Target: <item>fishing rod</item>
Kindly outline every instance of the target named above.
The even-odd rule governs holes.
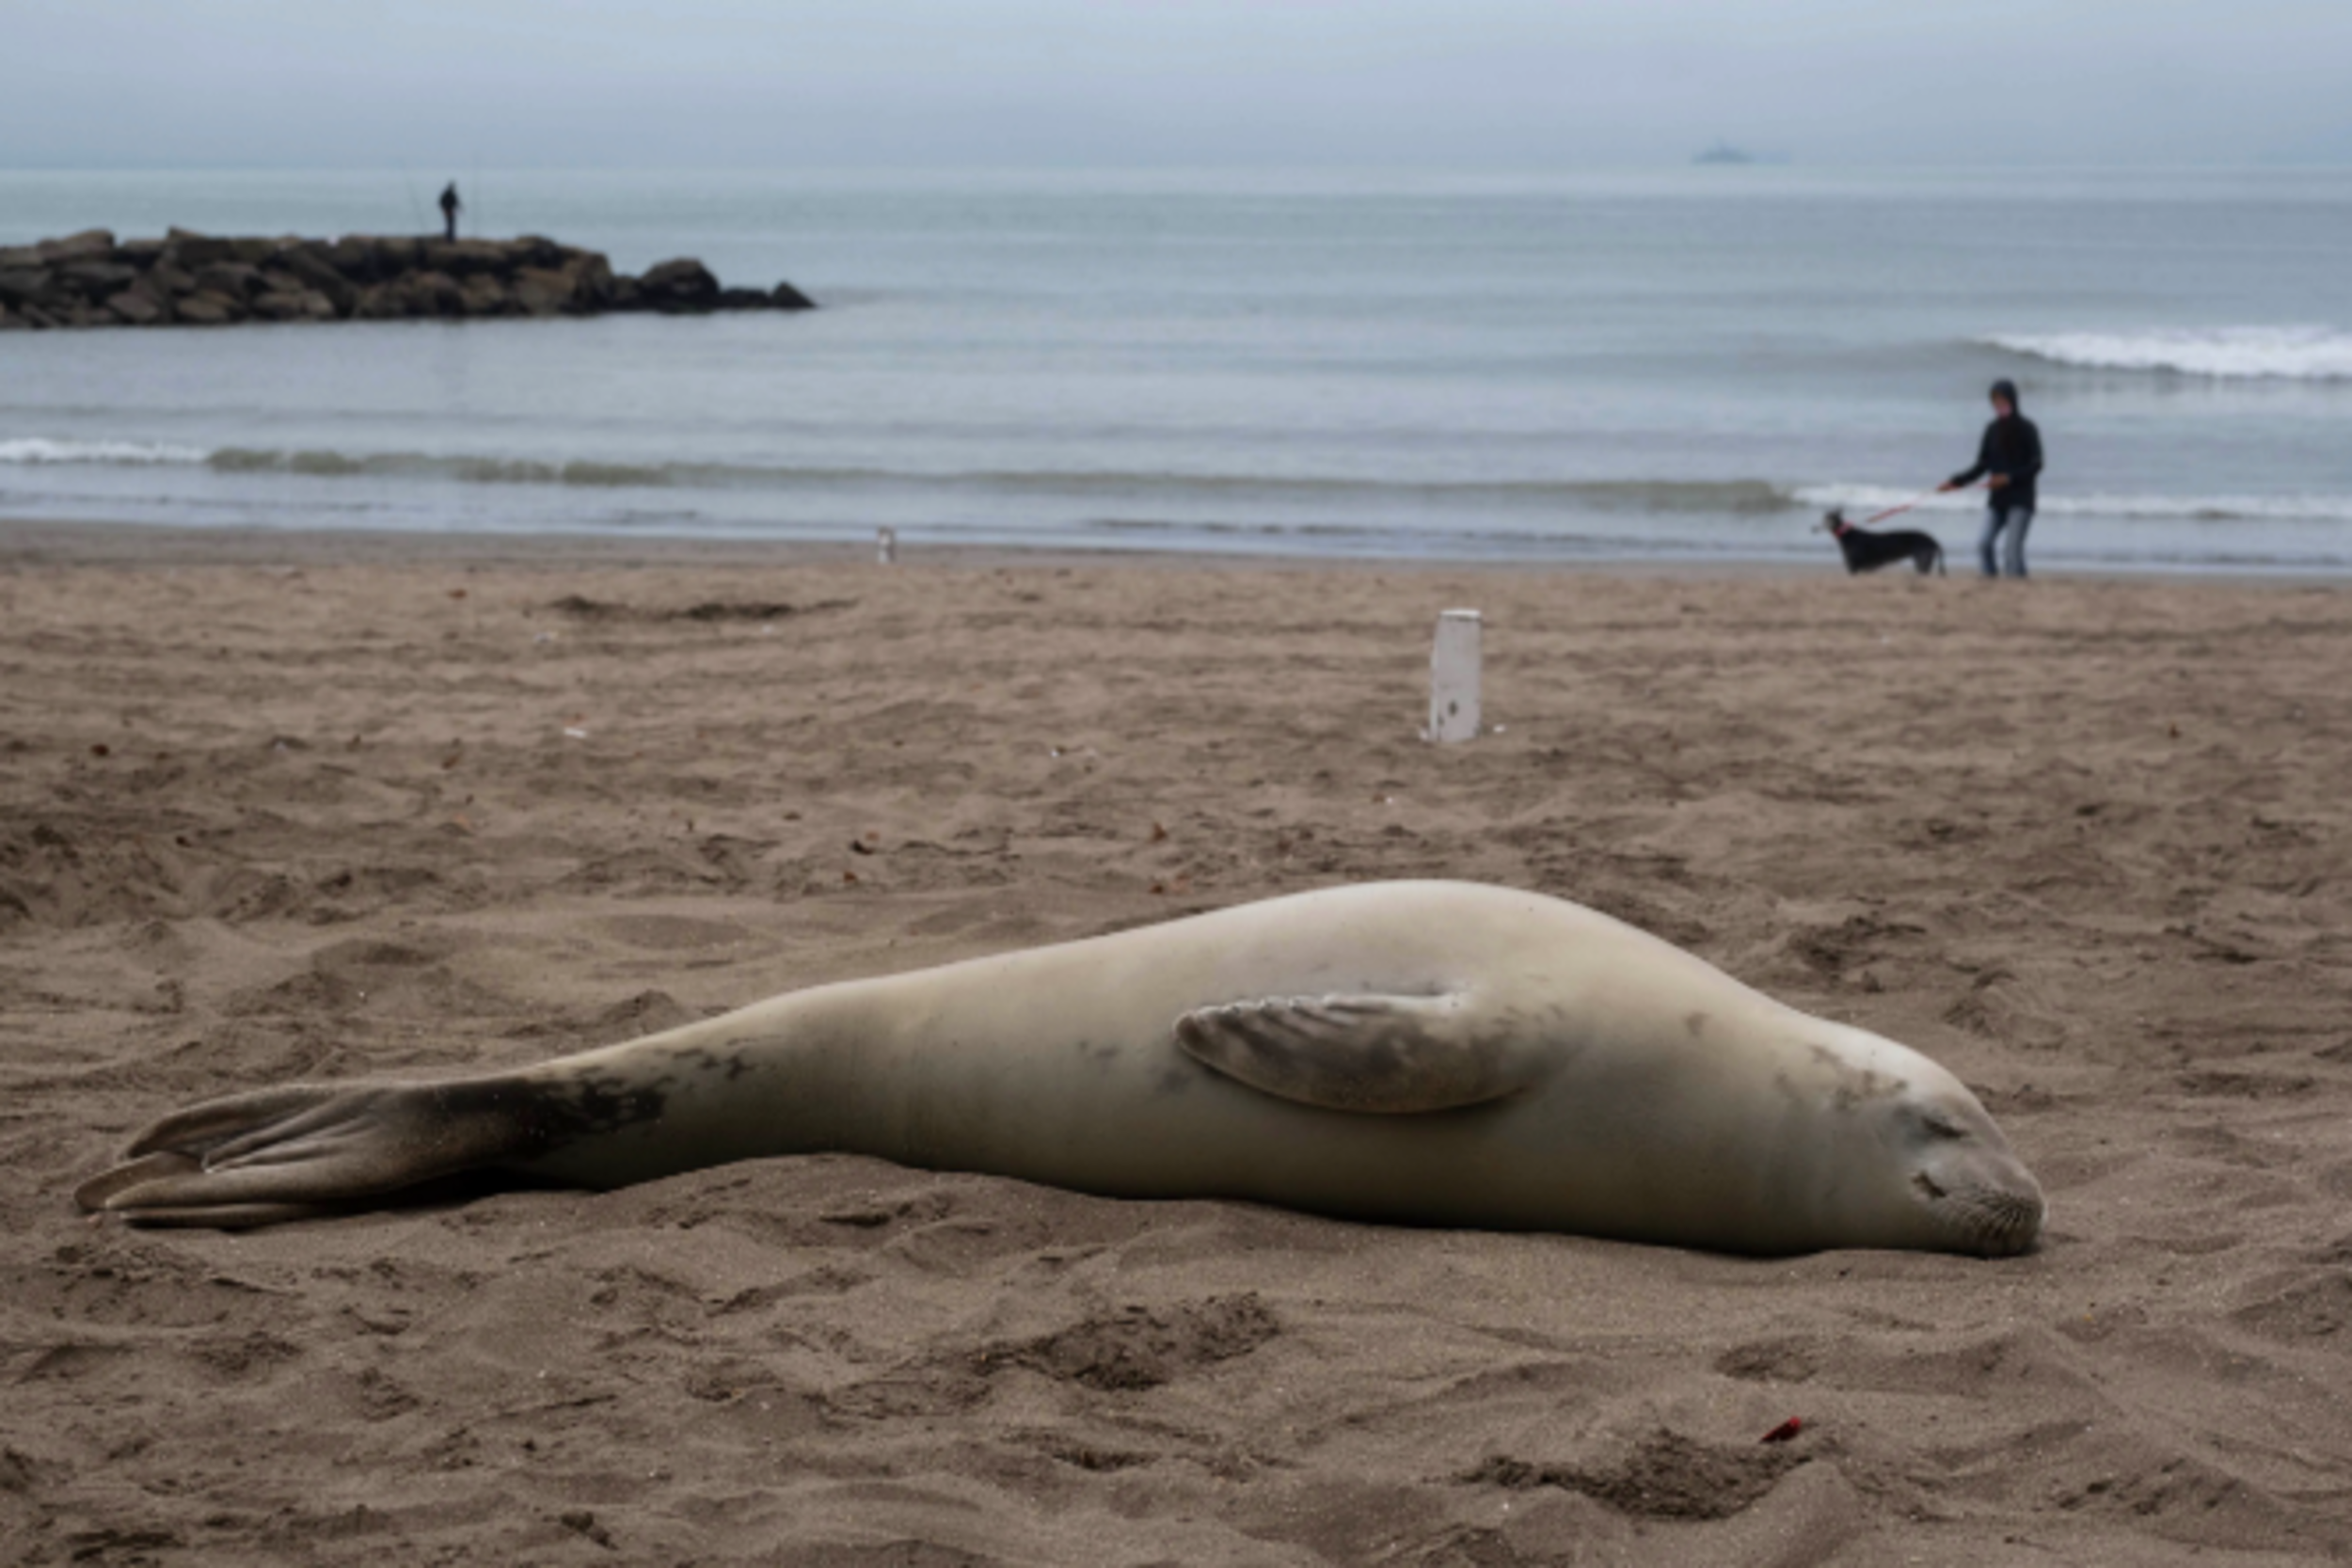
[[[404,162],[400,166],[404,184],[414,222],[421,233],[427,226],[423,206],[419,199],[411,172]]]

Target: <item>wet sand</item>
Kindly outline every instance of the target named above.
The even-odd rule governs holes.
[[[925,557],[882,570],[850,551],[163,536],[12,527],[0,539],[0,1555],[23,1562],[423,1561],[864,1564],[2283,1562],[2352,1557],[2352,594],[2343,587],[1516,571]],[[1788,1001],[1923,1048],[1977,1087],[2050,1193],[2046,1246],[2015,1261],[1855,1252],[1766,1262],[1568,1238],[1378,1229],[1221,1203],[1136,1205],[836,1156],[749,1163],[605,1196],[523,1191],[235,1237],[89,1226],[67,1197],[144,1120],[186,1101],[277,1081],[483,1069],[630,1037],[794,986],[1059,940],[1341,880],[1430,875],[1498,881],[1580,899],[1660,933]],[[1431,621],[1456,603],[1486,612],[1488,736],[1442,751],[1418,741]]]

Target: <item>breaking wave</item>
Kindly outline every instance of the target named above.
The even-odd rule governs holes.
[[[81,465],[135,468],[196,467],[229,475],[278,474],[326,480],[387,479],[453,484],[605,491],[666,490],[677,499],[644,503],[665,512],[696,492],[943,498],[961,494],[1072,503],[1089,513],[1089,524],[1117,531],[1167,505],[1197,516],[1187,527],[1216,529],[1215,516],[1249,527],[1251,512],[1399,518],[1435,513],[1452,517],[1451,535],[1480,515],[1526,518],[1603,515],[1769,521],[1839,507],[1857,517],[1897,506],[1941,514],[1973,513],[1983,505],[1982,492],[1927,496],[1879,484],[1836,482],[1788,486],[1761,480],[1485,481],[1393,481],[1338,477],[1056,470],[904,471],[877,467],[572,461],[397,452],[356,453],[316,449],[201,448],[151,441],[0,438],[0,466]],[[2045,489],[2041,509],[2045,516],[2211,522],[2352,523],[2352,494],[2177,495],[2074,492]],[[1286,532],[1350,525],[1290,522]]]
[[[2352,494],[2295,494],[2273,496],[2177,496],[2052,492],[2045,489],[2039,499],[2038,515],[2046,517],[2063,516],[2206,522],[2352,522]],[[1939,513],[1974,513],[1983,509],[1986,495],[1980,490],[1920,497],[1915,492],[1866,484],[1823,484],[1798,488],[1794,496],[1804,506],[1822,509],[1842,508],[1851,513],[1867,513],[1896,507]]]
[[[53,465],[94,465],[145,467],[163,465],[194,465],[205,463],[212,454],[202,448],[111,440],[90,441],[54,440],[35,437],[0,440],[0,464],[22,466]]]
[[[1759,515],[1785,511],[1797,502],[1791,490],[1764,481],[1565,481],[1410,482],[1336,477],[1096,471],[914,471],[859,467],[540,460],[508,457],[231,447],[214,450],[119,441],[63,441],[31,438],[0,441],[0,464],[192,465],[229,474],[278,473],[313,478],[400,478],[485,485],[759,491],[881,489],[968,490],[1109,500],[1147,496],[1228,502],[1256,499],[1285,501],[1462,503],[1584,511]]]
[[[2000,349],[2058,364],[2088,369],[2162,372],[2212,378],[2322,381],[2352,379],[2352,333],[2316,325],[2152,329],[2136,332],[2082,332],[1997,335],[1983,341]]]

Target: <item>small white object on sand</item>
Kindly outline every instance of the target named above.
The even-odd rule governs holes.
[[[1448,743],[1470,740],[1479,733],[1482,618],[1479,610],[1459,609],[1443,611],[1438,619],[1433,649],[1430,714],[1426,736],[1432,742]]]

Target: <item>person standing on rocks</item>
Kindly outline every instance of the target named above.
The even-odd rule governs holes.
[[[453,180],[445,187],[438,199],[438,205],[444,217],[446,240],[454,242],[457,237],[457,217],[463,204],[459,196],[455,183]]]

